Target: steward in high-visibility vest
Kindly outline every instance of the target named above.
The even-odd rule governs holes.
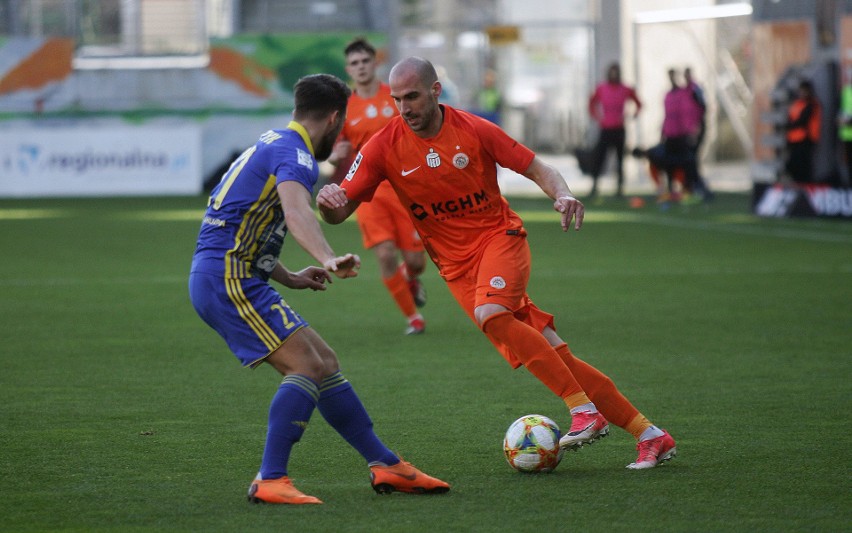
[[[788,174],[793,181],[801,183],[812,183],[812,163],[814,148],[820,137],[821,119],[821,106],[814,93],[813,85],[808,80],[800,82],[798,97],[792,103],[788,109],[788,121],[786,125],[786,138],[788,157],[786,168]]]
[[[847,142],[852,142],[852,84],[847,84],[842,88],[841,97],[841,119],[839,131],[839,136],[842,141]]]
[[[848,184],[852,177],[852,83],[847,83],[842,87],[841,98],[841,112],[839,124],[839,137],[842,143],[846,167],[846,179]]]

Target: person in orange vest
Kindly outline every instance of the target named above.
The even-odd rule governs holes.
[[[799,85],[797,98],[793,101],[788,109],[788,120],[786,124],[786,137],[787,155],[786,170],[789,177],[796,183],[809,183],[813,181],[812,170],[812,163],[814,150],[819,138],[821,123],[821,106],[815,95],[812,83],[807,80],[802,80]]]

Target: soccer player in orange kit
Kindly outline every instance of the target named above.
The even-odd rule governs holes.
[[[357,210],[357,220],[361,231],[364,248],[373,250],[378,261],[383,282],[408,322],[405,334],[418,334],[425,331],[425,321],[417,309],[426,304],[426,293],[419,278],[425,267],[425,254],[422,242],[407,213],[390,184],[386,183],[378,187],[370,202],[363,205]],[[345,171],[356,153],[372,135],[383,127],[398,113],[388,86],[376,77],[377,63],[375,48],[363,38],[357,38],[345,47],[346,70],[354,85],[354,90],[349,100],[345,125],[328,161]]]
[[[407,208],[430,256],[457,301],[513,368],[523,365],[566,404],[572,416],[571,428],[560,440],[561,448],[576,450],[608,434],[610,421],[631,433],[637,440],[638,458],[627,467],[631,469],[649,469],[676,456],[675,441],[666,431],[656,427],[631,404],[606,375],[574,356],[555,330],[553,316],[536,307],[525,291],[531,268],[531,255],[522,221],[499,191],[496,164],[520,173],[536,183],[554,202],[554,209],[561,213],[563,231],[582,228],[585,206],[573,196],[560,173],[540,160],[533,152],[504,133],[498,126],[465,112],[437,102],[442,88],[432,63],[422,58],[410,57],[397,63],[390,72],[391,94],[401,114],[363,146],[341,185],[328,184],[319,191],[317,200],[323,220],[333,224],[342,222],[364,201],[368,201],[380,183],[388,180]]]

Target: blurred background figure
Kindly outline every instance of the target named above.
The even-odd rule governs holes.
[[[477,95],[477,107],[474,113],[496,124],[500,125],[503,102],[502,94],[497,86],[497,73],[492,69],[487,69],[483,77],[482,86]]]
[[[679,71],[670,68],[667,73],[671,86],[664,99],[664,117],[661,136],[662,154],[659,164],[666,172],[668,179],[667,188],[659,180],[657,184],[659,193],[658,202],[664,203],[670,200],[679,201],[684,192],[689,192],[688,184],[695,182],[697,173],[695,159],[694,143],[699,127],[698,119],[691,94],[680,82]],[[674,186],[677,182],[679,189]]]
[[[813,84],[808,80],[803,80],[799,83],[797,97],[788,108],[786,128],[786,140],[787,154],[786,171],[789,178],[796,183],[811,183],[813,179],[813,160],[814,148],[819,140],[821,124],[821,106],[814,93]]]
[[[616,158],[617,188],[616,193],[617,198],[623,196],[624,182],[623,160],[625,145],[625,108],[628,101],[632,101],[634,107],[633,118],[639,115],[642,105],[634,89],[622,83],[621,78],[621,70],[618,63],[612,63],[607,70],[606,81],[598,85],[589,100],[588,107],[590,115],[598,124],[600,129],[597,142],[592,152],[590,172],[593,181],[590,196],[595,198],[598,194],[598,179],[604,168],[608,153],[614,150]]]
[[[691,103],[691,114],[690,121],[698,126],[692,137],[692,146],[695,163],[695,173],[691,181],[686,187],[697,195],[692,197],[697,201],[703,200],[707,201],[711,200],[713,196],[702,175],[700,168],[701,155],[700,151],[706,132],[706,123],[707,105],[703,88],[694,80],[691,68],[687,66],[684,70],[684,89],[690,97]]]
[[[443,88],[440,98],[440,102],[456,107],[460,107],[461,103],[461,96],[459,86],[451,79],[447,70],[443,65],[437,65],[436,63],[435,68]]]
[[[852,178],[852,67],[848,67],[843,71],[844,81],[841,91],[840,106],[840,111],[838,119],[838,129],[839,138],[842,144],[843,154],[845,165],[847,184]]]

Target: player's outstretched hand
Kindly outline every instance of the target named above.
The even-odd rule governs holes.
[[[289,288],[296,289],[304,289],[308,288],[315,291],[320,290],[326,290],[326,283],[331,283],[332,279],[330,273],[324,268],[316,266],[309,266],[297,272],[291,273],[288,285]]]
[[[348,278],[357,276],[361,264],[359,255],[349,253],[348,254],[327,260],[324,264],[326,270],[333,273],[340,278]]]
[[[316,199],[318,205],[331,209],[336,209],[345,206],[348,202],[345,191],[336,184],[332,183],[324,186],[318,192]]]
[[[560,196],[554,203],[554,209],[562,214],[562,218],[561,223],[563,231],[567,231],[571,225],[572,218],[574,220],[574,227],[575,231],[579,231],[582,226],[584,217],[584,204],[572,196]]]

